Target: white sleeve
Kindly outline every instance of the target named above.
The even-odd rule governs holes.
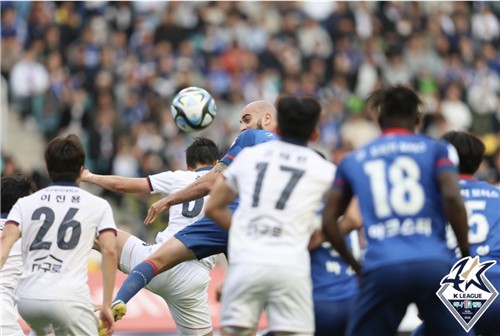
[[[164,172],[148,176],[149,181],[152,194],[159,193],[171,194],[176,187],[177,183],[177,180],[175,172],[171,171]]]
[[[105,201],[105,205],[103,208],[103,213],[99,222],[97,226],[97,229],[98,233],[109,230],[114,230],[116,233],[116,226],[113,215],[111,207],[107,201]]]
[[[21,209],[20,200],[18,200],[14,205],[10,212],[9,213],[5,222],[11,221],[19,224],[18,226],[19,230],[23,231],[22,230],[22,213]],[[2,228],[3,230],[3,226],[2,224]]]
[[[245,160],[244,158],[245,156],[245,150],[243,150],[233,161],[231,165],[227,167],[227,168],[223,173],[223,175],[228,185],[234,192],[239,193],[238,187],[238,183],[237,179],[240,174],[241,169],[240,171],[241,162]]]

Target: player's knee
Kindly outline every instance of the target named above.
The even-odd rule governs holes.
[[[148,257],[148,259],[155,263],[159,270],[159,272],[163,272],[172,268],[183,262],[195,259],[194,253],[177,239],[171,238],[166,242],[161,245],[155,252]]]

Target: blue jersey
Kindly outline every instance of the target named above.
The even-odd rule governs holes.
[[[277,138],[276,134],[272,132],[264,130],[258,129],[248,129],[240,134],[235,140],[225,155],[220,161],[226,164],[230,165],[238,153],[243,149],[247,147],[251,147],[257,144],[263,143],[272,140],[276,140]]]
[[[255,146],[255,145],[269,141],[278,139],[275,133],[268,131],[260,129],[249,129],[244,131],[238,136],[236,138],[224,156],[220,161],[224,163],[229,166],[233,161],[236,156],[245,148]],[[239,202],[239,198],[238,198],[231,203],[236,207]]]
[[[174,236],[190,249],[192,250],[198,259],[201,259],[213,255],[227,252],[228,232],[220,227],[211,219],[206,216],[177,232]],[[238,153],[244,148],[253,146],[257,144],[277,139],[277,136],[273,133],[268,131],[256,129],[250,129],[241,133],[235,140],[221,161],[228,165],[230,165]],[[239,200],[237,199],[228,206],[232,212],[238,206]]]
[[[365,256],[364,271],[383,266],[404,263],[410,261],[436,260],[441,261],[448,259],[445,230],[446,226],[442,198],[437,181],[438,174],[450,170],[456,172],[457,168],[458,156],[455,149],[445,142],[399,130],[384,131],[385,135],[346,156],[339,165],[333,187],[340,188],[345,194],[357,194],[368,244]]]
[[[469,229],[468,239],[469,239],[470,252],[472,256],[479,256],[481,261],[494,260],[498,262],[487,271],[487,276],[494,273],[500,276],[500,190],[487,183],[477,181],[471,178],[466,177],[460,179],[460,183],[461,193],[464,200],[468,215]]]
[[[321,245],[310,252],[311,260],[311,276],[313,284],[313,301],[340,301],[358,294],[358,283],[354,272],[351,267],[347,264],[331,246],[329,242],[323,242]],[[353,250],[352,246],[357,246],[359,251],[359,245],[357,232],[352,232],[346,240],[347,245]],[[356,250],[352,252],[356,255]]]
[[[316,332],[315,330],[315,335],[344,335],[349,319],[352,314],[357,295],[359,290],[357,277],[352,269],[339,255],[331,246],[329,242],[323,242],[320,246],[310,252],[311,262],[311,275],[313,287],[313,296]],[[346,243],[351,249],[356,257],[359,253],[359,244],[357,230],[346,236]]]
[[[494,259],[497,263],[486,271],[485,275],[494,287],[500,291],[500,190],[489,184],[475,180],[470,175],[462,175],[459,182],[462,196],[464,201],[468,216],[469,232],[468,236],[469,244],[469,248],[471,256],[479,256],[481,262]],[[500,315],[500,299],[498,296],[484,313],[474,326],[476,335],[499,335],[500,331],[500,326],[497,319]],[[461,257],[457,246],[457,241],[450,226],[448,226],[448,243],[451,250],[452,262],[455,263]],[[412,336],[424,335],[425,331],[425,327],[423,323],[412,334]]]

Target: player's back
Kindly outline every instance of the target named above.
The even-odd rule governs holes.
[[[329,242],[323,242],[321,245],[310,252],[311,258],[311,276],[313,284],[313,297],[314,301],[325,301],[329,300],[336,301],[351,297],[358,293],[358,282],[352,269],[338,253],[334,250]],[[358,251],[357,255],[359,255],[359,245],[357,232],[351,232],[346,238],[346,242],[348,246],[357,246]]]
[[[379,266],[393,264],[415,260],[446,260],[445,221],[442,198],[437,181],[438,174],[447,169],[456,170],[454,163],[456,153],[452,147],[443,142],[436,141],[424,136],[415,135],[411,133],[392,133],[379,138],[347,156],[339,165],[339,184],[346,178],[359,199],[368,245],[365,257],[364,269],[368,270]]]
[[[237,184],[240,198],[240,206],[235,211],[230,232],[229,258],[232,264],[240,262],[297,267],[301,267],[305,272],[309,271],[309,255],[306,247],[315,225],[316,212],[320,205],[321,198],[332,182],[336,167],[324,159],[310,148],[281,141],[273,141],[243,150],[227,171],[228,182]]]
[[[52,185],[20,200],[15,204],[7,220],[18,223],[22,238],[21,242],[24,265],[23,271],[17,291],[17,295],[24,298],[45,299],[60,299],[76,301],[89,301],[89,291],[87,283],[87,271],[89,255],[96,234],[108,229],[116,230],[110,206],[106,201],[81,189],[75,184],[64,183]]]
[[[209,196],[209,195],[192,201],[174,205],[169,209],[168,222],[166,229],[158,233],[156,237],[156,243],[161,244],[176,234],[180,230],[193,223],[204,216],[204,207]],[[170,194],[182,189],[207,173],[212,167],[206,167],[191,171],[183,171],[181,170],[164,172],[148,176],[148,179],[153,193],[159,193]],[[199,261],[209,269],[213,269],[216,263],[216,256],[209,256]]]
[[[479,256],[482,261],[491,260],[495,260],[498,262],[488,270],[488,275],[494,273],[500,276],[500,190],[487,183],[467,178],[460,178],[460,184],[461,192],[468,213],[469,225],[469,236],[470,252],[472,256]]]
[[[168,225],[166,229],[158,234],[156,238],[156,243],[162,243],[171,237],[177,232],[183,228],[204,216],[204,206],[209,196],[208,195],[193,201],[174,205],[169,210]],[[184,171],[180,170],[163,172],[158,174],[150,175],[148,178],[153,193],[159,193],[170,194],[182,189],[207,173],[212,167],[206,167],[193,171]]]

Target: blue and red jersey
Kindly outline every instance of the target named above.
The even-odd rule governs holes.
[[[468,213],[469,231],[469,243],[471,256],[479,256],[482,262],[489,260],[494,260],[498,262],[487,271],[487,275],[495,274],[500,277],[500,190],[485,182],[481,182],[476,180],[470,176],[464,175],[460,175],[460,187],[462,196]]]
[[[443,141],[437,141],[425,136],[414,134],[402,129],[389,129],[381,137],[361,148],[349,154],[340,162],[333,187],[341,190],[348,195],[356,194],[358,198],[368,244],[365,256],[364,269],[368,270],[382,266],[422,260],[447,260],[446,233],[446,221],[443,209],[442,197],[437,180],[438,176],[445,171],[457,171],[458,156],[455,149],[449,144]]]

